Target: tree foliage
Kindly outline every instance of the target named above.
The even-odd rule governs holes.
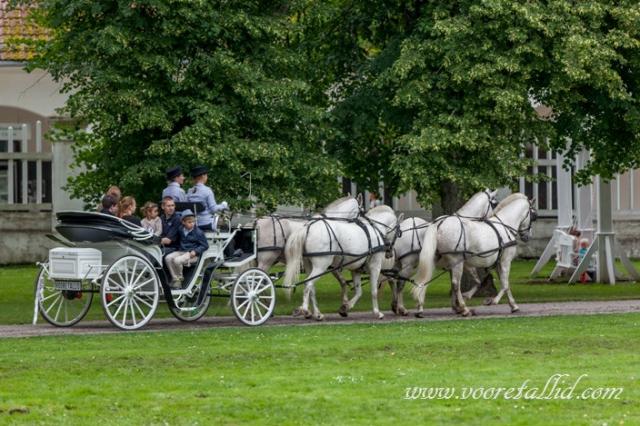
[[[534,141],[571,156],[584,148],[592,151],[592,160],[578,177],[583,182],[596,173],[606,178],[640,164],[640,114],[637,97],[640,87],[640,3],[629,0],[535,0],[520,2],[497,0],[406,0],[210,1],[145,0],[135,1],[41,0],[39,21],[52,30],[53,36],[30,67],[43,67],[63,82],[71,95],[66,111],[94,128],[78,140],[78,161],[88,169],[70,185],[76,193],[88,197],[98,194],[108,182],[122,183],[128,191],[159,190],[163,167],[176,163],[188,166],[198,163],[210,164],[219,194],[241,198],[247,191],[241,173],[251,171],[258,198],[268,206],[290,201],[323,201],[333,194],[339,171],[371,190],[383,179],[394,195],[415,188],[423,204],[446,196],[452,186],[468,193],[482,187],[509,184],[526,173],[527,160],[520,158],[526,144]],[[542,119],[533,108],[543,104],[554,113]]]
[[[90,201],[100,196],[108,184],[116,183],[142,199],[157,199],[164,184],[164,168],[177,164],[187,169],[201,163],[210,167],[210,182],[220,199],[226,198],[237,206],[248,206],[249,176],[243,174],[250,171],[254,195],[265,206],[272,208],[279,203],[322,203],[337,195],[338,164],[324,153],[320,139],[321,110],[310,102],[310,87],[301,77],[303,56],[293,43],[298,28],[291,19],[293,11],[287,1],[258,1],[100,0],[43,0],[37,2],[37,21],[51,30],[51,38],[39,46],[39,55],[28,66],[47,69],[58,81],[63,81],[70,98],[64,111],[83,127],[90,123],[91,132],[75,132],[76,161],[86,169],[69,183],[73,194]]]
[[[354,164],[346,163],[347,170],[366,182],[378,181],[375,173],[383,171],[385,181],[398,182],[397,190],[417,189],[421,202],[432,201],[453,183],[470,193],[481,187],[512,183],[514,177],[525,175],[527,162],[520,157],[525,145],[535,140],[543,146],[547,138],[552,149],[573,155],[583,148],[593,151],[592,161],[578,176],[584,183],[593,173],[608,178],[625,169],[638,166],[640,158],[640,125],[637,95],[640,88],[640,6],[637,1],[573,0],[511,2],[498,0],[424,1],[347,1],[316,3],[317,9],[307,23],[307,33],[317,36],[311,45],[319,64],[332,68],[332,79],[324,83],[335,90],[331,117],[336,126],[330,145],[332,152],[343,155],[360,150],[369,154]],[[335,26],[342,21],[343,37],[329,40],[318,29]],[[541,119],[532,106],[542,104],[553,110],[551,119]],[[365,164],[373,164],[366,177]]]

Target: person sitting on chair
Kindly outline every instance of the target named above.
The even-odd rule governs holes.
[[[179,250],[171,253],[165,257],[165,261],[169,269],[172,279],[170,284],[171,288],[181,288],[183,279],[183,267],[188,266],[197,261],[198,257],[210,247],[203,232],[195,226],[195,214],[190,210],[184,210],[182,213],[182,225],[178,232],[179,246]]]
[[[168,186],[163,190],[162,195],[163,200],[167,197],[172,197],[175,202],[182,202],[186,201],[186,196],[185,191],[180,187],[184,182],[185,178],[181,168],[182,167],[176,166],[166,170],[166,178],[168,182]]]
[[[225,200],[220,204],[216,203],[214,194],[210,187],[206,186],[208,178],[208,169],[204,166],[199,166],[191,169],[191,175],[195,184],[187,193],[187,201],[195,203],[198,202],[204,204],[205,208],[203,211],[199,212],[197,217],[198,221],[198,227],[205,231],[212,231],[214,226],[214,221],[213,214],[228,209],[228,205]]]
[[[171,196],[167,196],[162,201],[162,207],[163,213],[161,217],[162,224],[161,243],[163,247],[163,254],[168,254],[179,249],[179,242],[178,233],[181,223],[180,214],[176,212],[176,205],[174,200]]]

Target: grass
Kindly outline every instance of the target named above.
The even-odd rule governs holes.
[[[613,286],[601,284],[584,284],[568,285],[564,283],[548,283],[543,277],[550,275],[552,264],[547,265],[538,278],[531,280],[529,274],[534,265],[534,261],[515,261],[510,276],[514,296],[519,303],[557,301],[600,300],[633,299],[640,297],[640,286],[635,283],[623,282]],[[31,322],[33,309],[33,284],[37,271],[36,266],[17,266],[0,268],[0,324],[22,324]],[[320,309],[324,312],[336,312],[340,305],[340,289],[332,276],[326,276],[317,284]],[[426,307],[445,307],[450,305],[448,276],[446,273],[431,284],[428,291]],[[302,294],[301,287],[289,302],[280,290],[276,305],[276,314],[289,315],[301,302]],[[232,315],[225,299],[214,298],[207,315]],[[366,311],[371,309],[370,287],[366,285],[363,290],[363,296],[355,309]],[[104,313],[96,297],[87,319],[104,319]],[[388,310],[390,305],[390,290],[385,286],[380,297],[380,305],[383,310]],[[405,288],[405,302],[407,307],[411,309],[415,306],[409,292],[409,284]],[[161,317],[170,316],[165,304],[161,304],[157,315]],[[482,298],[472,300],[469,304],[474,305],[482,303]],[[640,270],[640,262],[635,263]],[[501,303],[507,303],[505,297]]]
[[[512,424],[517,425],[550,424],[639,424],[640,314],[498,319],[332,326],[236,328],[175,332],[9,339],[0,340],[0,423],[49,424],[286,424]],[[458,396],[462,387],[519,387],[528,379],[528,386],[541,388],[554,373],[568,374],[560,385],[564,391],[585,373],[571,400],[477,399],[406,400],[407,387],[455,387]],[[574,398],[589,387],[623,387],[618,400],[579,400]]]

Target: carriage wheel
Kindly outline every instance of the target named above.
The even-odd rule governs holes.
[[[260,325],[267,321],[273,312],[275,304],[275,288],[269,276],[263,271],[257,268],[253,268],[244,272],[237,277],[233,285],[231,292],[231,304],[233,312],[240,321],[247,325]]]
[[[42,317],[49,323],[55,326],[62,327],[72,326],[81,320],[87,313],[91,305],[93,294],[91,291],[60,290],[56,289],[54,281],[48,277],[44,268],[41,268],[36,279],[35,286],[35,295],[38,305],[38,309]],[[92,290],[89,287],[84,290]],[[88,287],[85,283],[84,287]]]
[[[211,297],[208,293],[202,301],[200,305],[197,305],[197,301],[203,286],[201,283],[200,285],[196,286],[193,295],[184,294],[177,296],[173,296],[175,307],[170,307],[171,313],[179,320],[187,322],[192,322],[196,321],[206,314],[210,304]]]
[[[146,260],[141,257],[133,255],[127,255],[117,260],[109,266],[102,280],[101,291],[101,299],[104,312],[111,323],[124,330],[133,330],[144,326],[153,316],[157,308],[159,300],[159,280],[155,270]]]

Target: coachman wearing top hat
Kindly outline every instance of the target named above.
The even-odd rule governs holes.
[[[166,178],[169,185],[163,190],[162,195],[163,200],[167,197],[173,198],[175,202],[182,202],[186,201],[186,196],[185,192],[181,187],[185,179],[184,175],[180,166],[175,166],[166,170]]]
[[[188,202],[199,202],[206,206],[204,210],[198,213],[197,218],[197,223],[199,228],[206,231],[213,230],[214,222],[213,215],[221,211],[229,209],[226,200],[217,205],[212,189],[206,185],[208,178],[208,168],[205,166],[198,166],[191,169],[191,176],[194,182],[194,186],[188,190],[186,197]]]

